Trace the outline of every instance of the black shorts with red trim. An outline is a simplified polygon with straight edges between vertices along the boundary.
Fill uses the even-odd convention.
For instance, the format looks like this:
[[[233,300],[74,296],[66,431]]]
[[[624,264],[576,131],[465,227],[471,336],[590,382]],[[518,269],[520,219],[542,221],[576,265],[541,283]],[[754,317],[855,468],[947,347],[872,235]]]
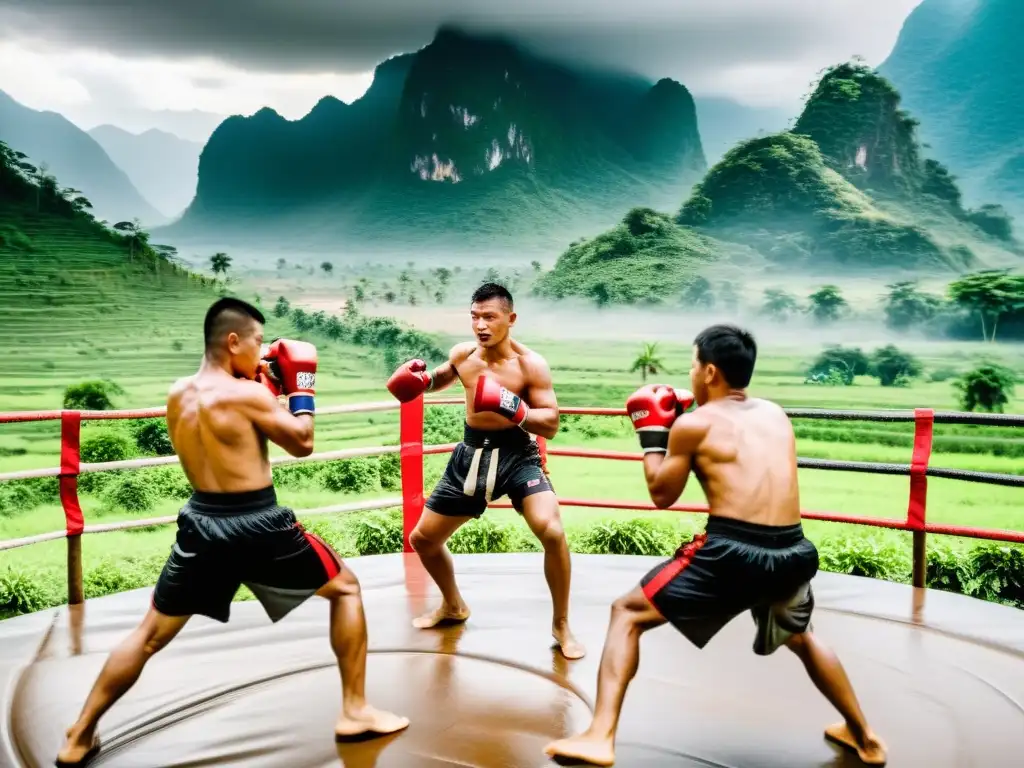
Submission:
[[[312,596],[341,571],[341,559],[329,545],[317,536],[304,530],[291,509],[278,505],[273,487],[242,493],[217,493],[195,492],[178,514],[176,539],[153,592],[153,606],[158,612],[171,616],[203,615],[222,622],[228,622],[232,600],[243,583],[253,592],[273,622],[277,622]]]
[[[740,613],[750,610],[756,626],[754,653],[770,655],[793,634],[799,634],[810,629],[814,600],[810,582],[819,567],[818,550],[804,535],[800,524],[788,526],[767,526],[711,516],[704,532],[678,549],[674,557],[651,570],[641,581],[644,594],[661,615],[699,648],[703,648],[722,628]]]

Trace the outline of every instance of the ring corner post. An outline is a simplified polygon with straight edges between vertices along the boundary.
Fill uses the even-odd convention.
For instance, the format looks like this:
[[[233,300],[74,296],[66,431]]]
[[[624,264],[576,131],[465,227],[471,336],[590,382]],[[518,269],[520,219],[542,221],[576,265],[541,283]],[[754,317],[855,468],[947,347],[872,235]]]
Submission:
[[[422,395],[413,400],[400,404],[400,461],[403,509],[403,552],[407,554],[413,552],[410,542],[410,535],[421,515],[424,502],[423,475],[423,440],[424,400]]]
[[[59,479],[59,494],[65,517],[67,544],[68,605],[77,605],[84,602],[84,584],[81,539],[84,528],[84,518],[78,496],[77,480],[80,472],[80,445],[81,413],[77,411],[66,411],[61,411],[61,465]]]
[[[933,409],[918,408],[914,410],[915,420],[914,446],[910,470],[910,490],[907,517],[907,526],[912,532],[913,538],[912,583],[915,588],[925,588],[927,579],[926,509],[927,505],[927,474],[933,443],[934,420],[935,414]]]

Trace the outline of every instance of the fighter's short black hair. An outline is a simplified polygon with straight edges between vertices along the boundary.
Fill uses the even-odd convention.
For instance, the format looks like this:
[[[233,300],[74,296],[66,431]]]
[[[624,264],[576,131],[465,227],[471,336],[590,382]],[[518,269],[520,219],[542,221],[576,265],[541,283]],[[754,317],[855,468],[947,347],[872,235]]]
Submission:
[[[507,305],[509,311],[512,311],[514,305],[512,295],[505,286],[498,283],[491,282],[487,282],[478,287],[474,292],[471,298],[471,303],[483,302],[491,299],[498,298],[503,300]]]
[[[204,343],[207,351],[211,350],[214,346],[228,334],[232,332],[241,333],[247,330],[249,322],[254,321],[265,324],[265,317],[259,309],[245,301],[232,297],[221,297],[207,311],[204,322]]]
[[[714,364],[721,372],[723,377],[730,387],[744,389],[749,385],[753,373],[757,355],[757,346],[754,338],[750,333],[736,326],[728,324],[718,324],[709,327],[700,332],[694,341],[698,361],[705,365]]]

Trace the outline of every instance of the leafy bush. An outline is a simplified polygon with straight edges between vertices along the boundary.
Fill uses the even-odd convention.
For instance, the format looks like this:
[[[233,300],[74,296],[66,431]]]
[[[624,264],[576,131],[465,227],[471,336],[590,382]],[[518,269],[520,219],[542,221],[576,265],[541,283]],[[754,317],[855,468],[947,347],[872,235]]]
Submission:
[[[100,463],[126,460],[132,456],[132,445],[130,441],[123,433],[113,430],[106,430],[92,435],[81,441],[80,456],[82,463]]]
[[[276,487],[298,489],[311,487],[317,485],[322,471],[322,464],[315,462],[302,462],[273,467],[272,472],[273,483]]]
[[[1003,602],[1020,607],[1024,607],[1024,549],[1004,544],[988,544],[973,548],[967,557],[967,567],[971,577],[963,590],[968,594],[987,600]]]
[[[378,460],[379,467],[380,485],[383,490],[393,491],[401,489],[401,468],[400,455],[397,453],[382,454]]]
[[[114,382],[107,380],[91,380],[66,387],[63,399],[63,408],[73,410],[111,410],[114,406],[113,398],[119,395],[125,395],[124,390]]]
[[[926,581],[930,587],[1024,608],[1024,547],[992,543],[958,551],[944,544],[930,545]],[[602,520],[569,534],[571,551],[590,554],[631,554],[666,557],[691,535],[695,522],[670,523],[646,518]],[[870,536],[829,538],[818,544],[821,570],[908,583],[910,579],[911,549],[909,538],[895,545]],[[395,553],[402,551],[402,512],[398,509],[352,517],[318,518],[307,524],[307,529],[319,534],[344,556]],[[64,572],[42,573],[9,567],[0,573],[0,618],[62,604],[65,599]],[[540,552],[540,545],[522,520],[499,522],[483,517],[462,527],[448,542],[453,553],[518,552]],[[86,594],[89,598],[154,584],[163,564],[163,555],[137,559],[128,557],[102,561],[85,573]],[[253,595],[243,590],[236,599],[251,599]]]
[[[819,546],[819,561],[821,570],[906,583],[910,581],[911,569],[911,557],[909,549],[880,542],[871,537],[857,538],[831,538]]]
[[[5,571],[0,572],[0,617],[24,613],[29,613],[43,608],[52,603],[48,598],[47,592],[40,579],[34,578],[26,572],[8,567]]]
[[[354,526],[353,535],[355,549],[359,555],[370,555],[402,552],[403,546],[403,522],[401,510],[391,510],[385,513],[375,513],[360,517]]]
[[[182,500],[188,499],[192,494],[192,487],[181,468],[177,466],[167,466],[143,470],[137,474],[144,477],[158,498],[166,498]]]
[[[138,473],[126,473],[107,488],[104,494],[105,500],[114,508],[134,513],[147,511],[153,507],[158,499],[151,482],[145,476]]]
[[[481,517],[465,524],[451,536],[448,542],[449,551],[456,554],[506,553],[511,551],[511,545],[513,541],[512,526],[507,524],[499,525],[489,518]]]
[[[133,420],[128,425],[140,453],[152,455],[163,456],[173,455],[174,451],[168,434],[166,420],[161,418]]]
[[[996,364],[984,364],[960,377],[954,384],[954,388],[958,391],[961,408],[966,411],[973,411],[977,410],[1002,413],[1005,405],[1009,402],[1009,397],[1014,393],[1016,376],[1012,370]]]
[[[59,501],[59,486],[57,478],[53,477],[26,480],[0,483],[0,517],[11,516],[30,510],[41,504]]]
[[[645,518],[600,521],[586,529],[573,539],[573,551],[591,554],[607,554],[668,556],[677,549],[679,542],[679,531],[674,527]]]
[[[464,432],[464,409],[457,406],[431,406],[425,408],[424,417],[424,444],[445,444],[458,442],[462,440]]]
[[[324,467],[320,476],[321,482],[326,489],[335,492],[361,493],[381,488],[379,464],[375,459],[367,458],[355,458],[328,462]]]
[[[847,386],[853,383],[854,377],[868,373],[870,365],[867,355],[858,347],[848,348],[837,345],[828,345],[815,359],[807,373],[809,377],[822,376],[826,377],[835,372]]]
[[[911,354],[900,350],[893,345],[887,345],[873,351],[870,360],[870,373],[877,378],[882,386],[906,386],[911,378],[919,376],[923,369],[920,362]]]

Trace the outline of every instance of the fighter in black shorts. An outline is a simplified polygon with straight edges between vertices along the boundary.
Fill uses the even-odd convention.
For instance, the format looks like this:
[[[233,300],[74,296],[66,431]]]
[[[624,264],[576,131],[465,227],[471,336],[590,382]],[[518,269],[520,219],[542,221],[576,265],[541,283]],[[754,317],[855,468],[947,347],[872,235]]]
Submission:
[[[503,286],[487,283],[474,292],[470,310],[476,341],[453,346],[447,362],[429,373],[423,360],[412,360],[398,369],[387,383],[389,391],[403,403],[429,391],[439,391],[459,380],[466,391],[466,422],[463,441],[455,448],[444,474],[434,490],[415,529],[410,533],[410,542],[441,591],[443,602],[438,609],[414,620],[416,628],[431,628],[442,622],[465,622],[470,612],[456,585],[452,561],[445,543],[462,524],[483,514],[489,503],[507,495],[544,547],[545,571],[553,601],[552,633],[564,657],[578,660],[586,651],[572,634],[568,622],[571,563],[557,500],[544,468],[534,435],[552,438],[559,429],[559,412],[549,369],[543,357],[510,338],[510,329],[516,318],[512,297]]]
[[[57,759],[57,766],[83,766],[99,753],[95,730],[100,717],[133,686],[149,659],[175,637],[192,615],[200,614],[222,622],[228,621],[232,599],[241,584],[249,586],[273,621],[277,621],[315,594],[331,601],[331,644],[337,656],[342,679],[342,712],[335,726],[336,738],[382,735],[405,729],[409,720],[369,706],[365,700],[366,626],[358,581],[327,543],[303,530],[291,509],[277,505],[268,455],[268,439],[295,456],[308,456],[313,450],[314,389],[318,355],[312,344],[281,339],[263,348],[263,316],[257,309],[234,298],[218,300],[207,313],[204,327],[205,357],[197,374],[174,382],[167,403],[167,430],[183,469],[195,492],[179,514],[177,536],[152,596],[152,605],[141,624],[111,653]],[[287,409],[277,399],[283,394],[289,399]]]
[[[613,765],[616,729],[627,686],[638,670],[640,635],[669,622],[700,649],[723,627],[743,612],[751,612],[754,625],[753,652],[768,656],[784,644],[800,658],[814,683],[845,719],[825,729],[825,737],[855,751],[863,762],[874,766],[886,763],[886,748],[869,728],[839,659],[810,631],[814,602],[810,582],[818,568],[818,551],[802,532],[794,432],[785,412],[772,402],[748,398],[746,391],[757,359],[754,338],[736,327],[719,325],[705,329],[695,340],[690,378],[694,394],[657,385],[641,388],[626,403],[643,449],[645,476],[652,500],[660,509],[673,505],[682,493],[692,469],[710,503],[707,529],[646,575],[639,586],[615,602],[599,671],[597,700],[592,723],[582,735],[548,744],[546,754],[558,760],[604,766]],[[695,398],[700,408],[683,415]]]

